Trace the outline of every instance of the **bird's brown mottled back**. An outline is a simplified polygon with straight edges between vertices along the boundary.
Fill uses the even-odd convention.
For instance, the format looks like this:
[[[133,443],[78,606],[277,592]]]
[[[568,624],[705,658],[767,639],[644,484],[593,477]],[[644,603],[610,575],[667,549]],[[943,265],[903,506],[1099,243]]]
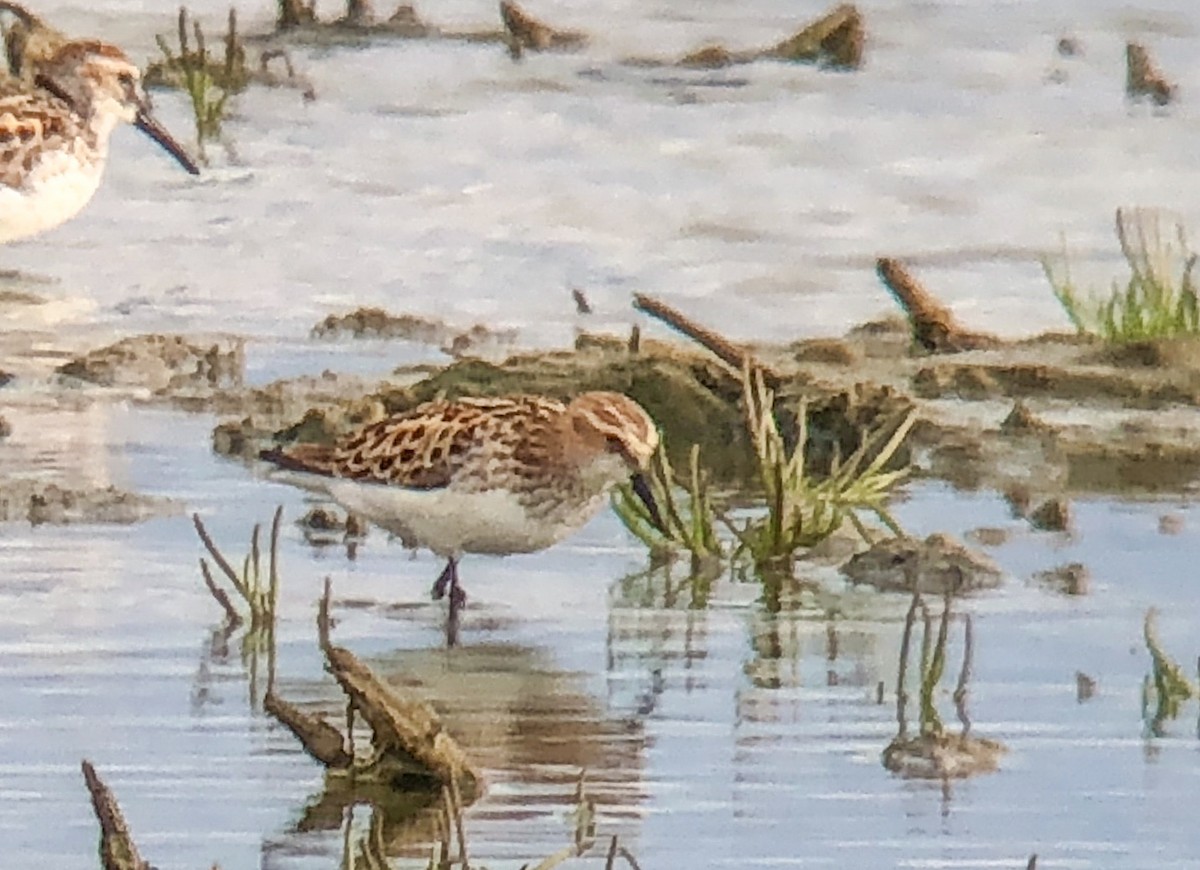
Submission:
[[[36,163],[50,154],[70,153],[80,161],[90,160],[101,147],[96,131],[88,122],[87,92],[82,83],[83,77],[110,74],[127,66],[133,75],[138,70],[119,48],[97,40],[84,39],[67,42],[58,47],[51,56],[36,63],[35,69],[63,93],[51,92],[42,87],[30,89],[22,80],[13,78],[0,84],[0,185],[18,189],[30,187],[34,181],[32,171]],[[68,91],[72,92],[72,103],[62,98]]]
[[[28,94],[0,97],[0,184],[14,188],[26,186],[31,180],[30,173],[36,161],[48,150],[58,150],[68,147],[89,150],[95,146],[94,140],[78,117],[60,100],[35,99]]]
[[[493,475],[519,468],[533,460],[541,464],[565,407],[557,401],[531,396],[519,396],[500,399],[465,399],[431,402],[349,433],[325,452],[313,452],[310,445],[296,445],[282,451],[283,462],[270,456],[264,457],[282,466],[334,477],[420,489],[439,489],[454,484],[463,489],[488,487]],[[483,475],[458,476],[457,472],[466,465],[487,470]]]

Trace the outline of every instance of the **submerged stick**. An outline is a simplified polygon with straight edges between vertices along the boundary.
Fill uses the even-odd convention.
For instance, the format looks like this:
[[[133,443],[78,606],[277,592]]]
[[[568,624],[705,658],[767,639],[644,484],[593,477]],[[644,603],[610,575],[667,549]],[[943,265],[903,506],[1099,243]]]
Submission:
[[[634,308],[657,319],[700,344],[728,365],[740,372],[748,365],[760,370],[768,387],[776,390],[783,380],[778,373],[758,365],[748,351],[712,330],[697,323],[676,309],[657,299],[637,292],[634,296]]]
[[[252,600],[249,590],[232,566],[216,546],[200,518],[198,513],[193,513],[193,523],[203,544],[216,564],[248,603]]]
[[[353,762],[353,756],[346,750],[345,739],[340,731],[322,719],[307,715],[272,692],[268,692],[263,701],[263,709],[291,731],[308,754],[327,767],[334,769],[348,769]]]
[[[906,687],[906,677],[913,630],[918,609],[921,605],[921,596],[914,583],[914,589],[911,603],[906,615],[899,658],[896,693],[898,733],[897,740],[904,740],[907,736],[907,715],[906,710],[908,699],[908,695]]]
[[[510,41],[510,50],[515,58],[519,57],[523,50],[539,51],[554,50],[567,50],[579,48],[588,41],[587,35],[577,31],[557,29],[537,19],[522,8],[513,0],[500,0],[500,14],[503,25]]]
[[[94,811],[101,828],[100,855],[104,870],[152,870],[151,865],[141,858],[115,797],[99,777],[90,761],[84,759],[81,764],[82,773],[91,798]]]
[[[853,4],[841,4],[819,18],[792,36],[761,53],[762,56],[788,61],[822,61],[830,67],[847,70],[858,69],[862,65],[865,47],[865,26],[861,12]]]
[[[283,509],[282,505],[278,505],[274,515],[270,535],[268,605],[270,614],[274,614],[277,608],[279,587],[278,556],[278,546]]]
[[[1129,41],[1126,45],[1126,94],[1129,99],[1150,98],[1156,105],[1164,106],[1170,103],[1176,94],[1177,86],[1168,81],[1152,59],[1148,50],[1143,45]]]
[[[227,625],[234,630],[241,625],[243,620],[225,592],[215,583],[207,562],[202,557],[199,561],[200,567],[205,584],[210,593],[225,612]]]
[[[460,746],[443,728],[440,718],[426,702],[412,697],[405,697],[396,689],[382,682],[347,649],[332,645],[326,651],[329,670],[372,731],[372,740],[377,756],[391,756],[396,763],[414,773],[424,774],[445,783],[462,778],[475,782],[478,777]]]
[[[959,720],[962,725],[962,737],[966,738],[972,725],[967,708],[968,686],[971,677],[973,660],[973,625],[970,613],[964,615],[965,628],[964,649],[962,666],[956,688],[953,694],[953,699]],[[946,607],[949,608],[949,596],[947,594]]]
[[[329,672],[340,685],[346,698],[347,726],[345,734],[322,718],[306,714],[270,691],[264,699],[264,709],[291,730],[309,754],[328,768],[349,771],[352,784],[395,783],[413,778],[428,780],[420,788],[446,788],[447,806],[463,806],[460,788],[476,795],[479,775],[459,744],[446,731],[439,716],[428,703],[381,680],[351,652],[330,642],[330,585],[327,578],[317,617],[318,632]],[[364,760],[354,756],[353,719],[360,716],[370,728],[373,751]]]
[[[898,260],[880,257],[877,261],[877,273],[891,294],[904,310],[910,323],[914,340],[930,353],[945,353],[994,347],[1000,342],[996,337],[967,330],[958,323],[948,308],[936,300]]]

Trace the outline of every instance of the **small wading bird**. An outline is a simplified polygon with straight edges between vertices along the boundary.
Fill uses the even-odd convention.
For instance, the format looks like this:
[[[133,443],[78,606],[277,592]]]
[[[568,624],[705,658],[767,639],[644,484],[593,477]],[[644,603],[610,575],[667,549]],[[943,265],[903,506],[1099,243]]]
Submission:
[[[432,589],[434,599],[450,594],[449,643],[455,643],[458,610],[466,602],[457,575],[458,560],[465,552],[503,555],[539,551],[567,537],[601,509],[614,485],[628,480],[658,526],[663,524],[643,472],[660,439],[654,422],[636,401],[615,392],[585,392],[566,404],[543,397],[473,398],[432,402],[349,433],[333,445],[298,444],[262,452],[261,458],[284,470],[283,480],[322,493],[399,537],[406,547],[425,547],[448,561]]]
[[[92,39],[65,42],[46,58],[35,62],[32,88],[13,80],[0,88],[0,244],[42,233],[72,218],[89,202],[101,182],[111,135],[119,123],[131,123],[154,140],[191,174],[200,174],[196,165],[171,135],[153,117],[148,99],[140,85],[140,70],[116,47]]]

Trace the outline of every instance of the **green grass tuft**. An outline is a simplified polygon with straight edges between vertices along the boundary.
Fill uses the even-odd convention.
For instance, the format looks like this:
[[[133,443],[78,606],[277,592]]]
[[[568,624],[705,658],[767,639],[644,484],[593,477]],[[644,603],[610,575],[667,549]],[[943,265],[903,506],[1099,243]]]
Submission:
[[[758,579],[775,581],[790,574],[798,552],[818,544],[850,522],[868,543],[872,539],[858,514],[872,513],[895,534],[902,533],[886,509],[886,500],[907,475],[907,469],[887,470],[916,419],[912,410],[888,419],[864,435],[858,449],[845,460],[835,461],[829,474],[820,477],[806,472],[807,405],[802,401],[798,410],[799,430],[792,448],[775,418],[775,398],[759,369],[746,366],[743,382],[745,417],[757,459],[759,483],[766,507],[738,523],[714,507],[706,474],[701,467],[698,446],[691,450],[688,475],[677,477],[661,448],[653,459],[647,477],[667,530],[655,529],[644,506],[628,487],[621,487],[613,496],[613,508],[629,530],[648,547],[653,561],[668,561],[681,551],[691,554],[693,575],[698,575],[731,552],[733,559],[747,562]],[[717,533],[718,518],[734,539],[727,543]]]
[[[1142,716],[1150,735],[1163,736],[1164,724],[1167,720],[1174,720],[1180,715],[1183,704],[1192,699],[1200,697],[1200,687],[1186,676],[1181,666],[1170,657],[1161,646],[1155,626],[1157,611],[1152,608],[1147,611],[1144,621],[1144,640],[1151,657],[1151,673],[1144,678],[1142,698]]]
[[[1043,269],[1057,299],[1078,332],[1093,335],[1111,343],[1122,343],[1200,334],[1200,306],[1192,278],[1197,255],[1190,253],[1182,223],[1174,224],[1174,241],[1163,236],[1159,212],[1143,209],[1117,209],[1116,230],[1123,255],[1130,269],[1130,274],[1123,284],[1114,282],[1110,295],[1104,297],[1082,292],[1072,279],[1065,247],[1059,260],[1043,257]]]
[[[766,496],[767,514],[732,529],[739,542],[739,551],[748,555],[759,574],[790,573],[798,550],[813,547],[840,529],[849,520],[868,543],[871,539],[857,513],[870,511],[895,533],[901,534],[898,527],[884,506],[893,489],[906,478],[907,469],[884,471],[915,421],[915,412],[908,411],[865,434],[858,449],[848,459],[835,463],[829,475],[819,478],[805,473],[805,453],[808,436],[806,403],[802,400],[797,415],[799,426],[795,446],[789,450],[774,414],[774,396],[758,369],[744,369],[743,394],[747,422],[758,461],[760,481]]]
[[[229,110],[229,98],[247,88],[249,80],[245,51],[238,36],[235,9],[229,12],[228,29],[224,39],[224,57],[219,59],[210,56],[204,34],[198,22],[190,22],[186,6],[179,9],[177,33],[179,52],[174,51],[162,35],[155,38],[165,59],[147,71],[147,80],[175,84],[187,93],[191,102],[198,145],[202,159],[207,159],[203,149],[206,141],[221,141],[224,120]]]
[[[690,456],[688,477],[680,479],[671,467],[664,445],[660,443],[647,472],[648,481],[666,528],[662,532],[652,524],[648,510],[628,485],[619,487],[612,497],[613,508],[626,527],[647,546],[656,561],[666,561],[682,550],[690,554],[693,574],[699,573],[704,565],[724,557],[725,549],[716,532],[716,515],[713,507],[707,474],[699,463],[699,445],[693,445]]]

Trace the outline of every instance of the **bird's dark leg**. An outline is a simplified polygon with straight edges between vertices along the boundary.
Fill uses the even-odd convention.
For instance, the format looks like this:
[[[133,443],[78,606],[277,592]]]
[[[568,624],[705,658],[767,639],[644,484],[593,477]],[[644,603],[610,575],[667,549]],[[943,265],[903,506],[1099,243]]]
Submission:
[[[452,591],[458,588],[457,571],[457,558],[451,557],[433,585],[431,595],[434,600],[439,600],[444,597],[448,588]]]
[[[448,648],[458,646],[458,633],[460,618],[460,613],[465,597],[457,586],[452,586],[450,594],[450,600],[445,628],[446,632],[446,644]]]
[[[443,570],[433,585],[432,592],[433,599],[440,600],[449,590],[449,611],[446,626],[447,646],[456,646],[457,638],[460,612],[466,601],[466,595],[459,584],[457,570],[457,559],[451,556]]]

